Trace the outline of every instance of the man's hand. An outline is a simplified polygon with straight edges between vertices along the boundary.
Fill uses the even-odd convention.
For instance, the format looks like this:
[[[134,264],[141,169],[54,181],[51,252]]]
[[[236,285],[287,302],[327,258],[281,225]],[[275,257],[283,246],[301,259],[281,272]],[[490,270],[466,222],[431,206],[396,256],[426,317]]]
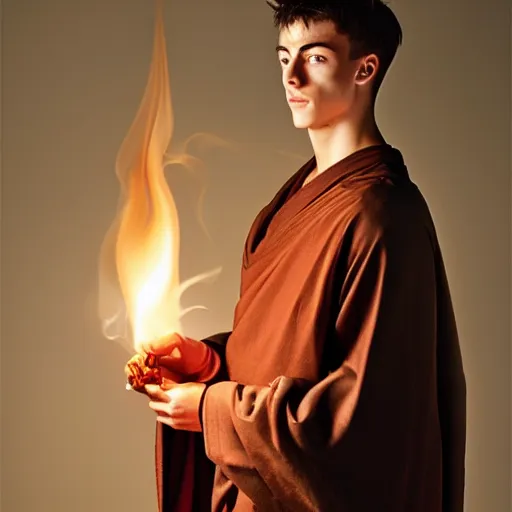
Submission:
[[[157,421],[158,421],[178,430],[184,430],[198,432],[202,431],[199,415],[199,407],[202,395],[206,388],[206,384],[189,382],[190,383],[167,385],[171,387],[165,390],[157,385],[149,385],[145,386],[146,391],[151,400],[149,403],[150,408],[157,412]]]
[[[143,344],[140,349],[144,352],[158,356],[159,364],[162,370],[162,374],[164,378],[181,382],[190,381],[201,382],[205,382],[213,378],[220,368],[220,359],[215,351],[202,342],[185,337],[183,337],[178,334],[173,334],[154,343]]]

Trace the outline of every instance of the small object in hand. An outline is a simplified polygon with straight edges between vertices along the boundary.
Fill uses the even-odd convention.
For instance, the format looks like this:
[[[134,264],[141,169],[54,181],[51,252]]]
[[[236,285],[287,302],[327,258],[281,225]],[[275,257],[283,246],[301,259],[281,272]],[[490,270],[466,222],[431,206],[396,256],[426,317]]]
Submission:
[[[128,381],[127,389],[131,389],[145,394],[145,385],[150,384],[162,385],[162,377],[157,356],[153,354],[135,354],[128,362],[126,366],[127,379]]]

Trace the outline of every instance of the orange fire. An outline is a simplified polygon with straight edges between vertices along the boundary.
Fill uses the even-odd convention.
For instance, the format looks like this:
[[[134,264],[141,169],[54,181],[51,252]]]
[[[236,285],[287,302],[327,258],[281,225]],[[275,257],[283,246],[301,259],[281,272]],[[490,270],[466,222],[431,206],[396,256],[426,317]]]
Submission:
[[[175,332],[181,333],[180,319],[185,312],[180,309],[180,297],[185,288],[206,276],[199,276],[185,283],[180,283],[179,268],[180,232],[176,206],[164,172],[165,165],[171,161],[166,153],[171,141],[174,123],[167,60],[162,1],[157,0],[157,7],[152,61],[148,80],[140,107],[117,156],[116,171],[121,185],[122,193],[119,215],[106,237],[102,249],[100,283],[100,315],[104,322],[104,330],[107,337],[127,339],[128,335],[120,331],[119,326],[125,327],[124,322],[128,319],[133,348],[138,350],[141,343],[158,341]],[[124,305],[124,314],[121,309],[114,310],[114,303]]]
[[[119,151],[116,167],[126,198],[121,214],[116,246],[116,262],[122,294],[125,300],[135,345],[157,339],[175,332],[180,332],[179,281],[179,223],[176,207],[164,173],[164,158],[172,137],[173,120],[161,2],[159,2],[156,23],[153,56],[149,77],[144,96],[136,117]]]

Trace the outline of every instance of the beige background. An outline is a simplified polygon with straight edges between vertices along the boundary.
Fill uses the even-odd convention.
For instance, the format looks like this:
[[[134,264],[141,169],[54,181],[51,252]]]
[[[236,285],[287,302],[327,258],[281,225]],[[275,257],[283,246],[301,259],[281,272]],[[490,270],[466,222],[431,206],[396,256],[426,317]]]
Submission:
[[[153,8],[150,0],[3,0],[2,53],[2,181],[1,272],[2,512],[145,511],[156,510],[153,463],[154,418],[143,397],[124,391],[123,365],[128,355],[119,345],[102,337],[95,311],[98,248],[115,211],[119,188],[113,170],[115,155],[139,104],[147,76],[153,33]],[[511,465],[510,296],[511,271],[510,66],[510,1],[469,2],[461,0],[394,0],[392,4],[404,27],[404,45],[385,84],[378,108],[379,122],[390,143],[402,149],[413,179],[418,183],[430,205],[444,251],[458,320],[468,383],[467,512],[510,512]],[[221,263],[225,271],[215,283],[198,285],[185,296],[184,305],[203,303],[210,311],[191,313],[185,321],[188,335],[199,336],[229,328],[237,295],[240,258],[244,237],[254,216],[310,152],[307,135],[294,129],[284,100],[274,48],[277,41],[270,10],[263,0],[167,1],[166,27],[178,142],[197,131],[207,131],[237,143],[229,148],[197,151],[210,169],[204,215],[214,243],[202,236],[194,212],[199,186],[185,171],[174,167],[169,174],[180,210],[183,232],[182,277],[189,277]]]

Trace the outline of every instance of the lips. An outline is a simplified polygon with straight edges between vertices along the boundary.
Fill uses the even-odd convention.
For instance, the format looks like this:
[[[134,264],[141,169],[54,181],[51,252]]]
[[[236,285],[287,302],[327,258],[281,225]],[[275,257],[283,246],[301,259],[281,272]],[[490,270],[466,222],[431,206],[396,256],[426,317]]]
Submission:
[[[288,103],[290,108],[294,109],[305,108],[308,104],[309,102],[310,101],[299,97],[293,97],[293,96],[288,98]]]

